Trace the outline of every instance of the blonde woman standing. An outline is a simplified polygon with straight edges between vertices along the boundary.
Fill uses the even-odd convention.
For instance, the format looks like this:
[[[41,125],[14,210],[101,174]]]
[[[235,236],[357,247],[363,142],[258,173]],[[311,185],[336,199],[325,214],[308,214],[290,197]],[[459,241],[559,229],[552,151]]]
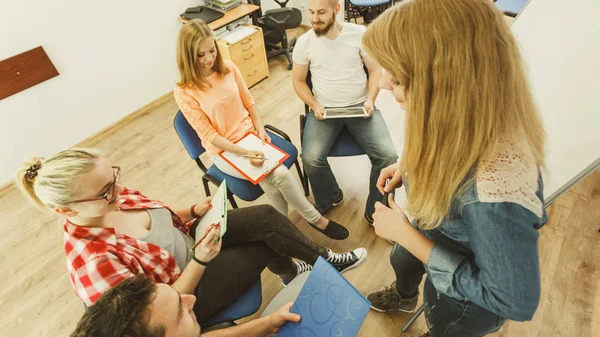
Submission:
[[[216,166],[224,173],[240,179],[247,179],[217,154],[222,150],[241,155],[249,155],[265,158],[263,153],[243,148],[234,144],[250,131],[256,131],[264,142],[272,141],[263,126],[257,106],[244,81],[242,74],[233,62],[223,60],[216,45],[213,32],[202,20],[196,19],[185,23],[179,33],[177,51],[177,62],[180,75],[180,80],[174,90],[175,99],[184,116],[200,137],[204,147]],[[349,231],[339,224],[322,216],[305,197],[303,191],[286,167],[281,165],[262,180],[259,184],[275,208],[284,215],[288,216],[288,203],[292,205],[311,227],[334,240],[343,240],[349,237]],[[254,165],[261,166],[262,160],[252,160]]]
[[[540,296],[540,276],[538,256],[538,229],[548,220],[544,211],[543,186],[540,170],[544,163],[544,131],[526,79],[516,43],[500,13],[489,0],[407,0],[387,11],[368,27],[363,40],[367,50],[380,64],[385,72],[379,86],[391,91],[406,114],[406,140],[400,165],[393,165],[382,171],[377,185],[383,193],[385,179],[391,179],[387,191],[405,184],[408,192],[407,213],[416,219],[412,223],[390,197],[390,209],[378,203],[374,217],[377,235],[396,242],[390,260],[396,274],[396,281],[384,290],[369,295],[373,310],[413,312],[417,303],[419,285],[425,272],[424,299],[426,321],[431,336],[483,336],[499,329],[507,319],[522,321],[531,320],[537,308]]]

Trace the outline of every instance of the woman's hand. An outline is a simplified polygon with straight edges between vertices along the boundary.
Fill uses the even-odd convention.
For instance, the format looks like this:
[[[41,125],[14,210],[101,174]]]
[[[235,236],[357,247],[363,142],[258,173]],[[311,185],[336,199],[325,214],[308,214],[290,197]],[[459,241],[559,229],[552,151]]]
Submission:
[[[262,141],[263,145],[266,143],[271,143],[271,139],[264,128],[264,127],[259,130],[259,137]]]
[[[415,230],[401,208],[395,203],[393,194],[388,195],[389,208],[378,201],[375,205],[375,213],[373,214],[374,226],[376,234],[380,237],[390,241],[396,242],[402,245],[402,238],[408,237],[407,232]]]
[[[381,170],[379,177],[377,181],[376,186],[383,196],[386,192],[388,193],[402,186],[402,180],[403,172],[400,171],[400,165],[397,163],[395,163]],[[387,188],[384,190],[386,183],[386,179],[390,179]]]
[[[260,167],[264,164],[265,159],[264,153],[260,152],[261,151],[247,150],[245,154],[254,157],[252,158],[248,158],[253,166]]]
[[[219,253],[221,249],[222,243],[220,236],[220,224],[208,226],[203,234],[204,237],[194,251],[194,256],[201,261],[207,263],[216,257]]]
[[[199,217],[201,217],[213,206],[211,205],[212,197],[209,196],[204,199],[205,200],[200,203],[196,204],[194,208],[194,213]]]

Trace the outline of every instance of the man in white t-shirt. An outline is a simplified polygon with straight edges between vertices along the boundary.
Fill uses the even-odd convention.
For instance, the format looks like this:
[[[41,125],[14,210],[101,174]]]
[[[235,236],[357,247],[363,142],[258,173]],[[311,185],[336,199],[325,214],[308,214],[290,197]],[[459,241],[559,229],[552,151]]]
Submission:
[[[302,151],[303,164],[311,184],[317,208],[323,213],[343,202],[343,194],[326,159],[339,133],[345,127],[368,156],[372,165],[369,192],[364,216],[366,223],[373,224],[372,216],[375,202],[383,199],[376,187],[376,183],[381,169],[397,161],[397,153],[382,115],[373,105],[379,91],[378,83],[382,74],[380,66],[365,53],[362,44],[362,37],[367,27],[336,20],[336,16],[340,10],[339,0],[309,0],[309,10],[313,29],[302,35],[295,45],[293,56],[293,85],[297,94],[310,108],[306,121],[303,138]],[[370,116],[367,118],[322,119],[325,107],[348,107],[362,105]],[[306,78],[309,71],[311,75],[312,90],[307,86]]]

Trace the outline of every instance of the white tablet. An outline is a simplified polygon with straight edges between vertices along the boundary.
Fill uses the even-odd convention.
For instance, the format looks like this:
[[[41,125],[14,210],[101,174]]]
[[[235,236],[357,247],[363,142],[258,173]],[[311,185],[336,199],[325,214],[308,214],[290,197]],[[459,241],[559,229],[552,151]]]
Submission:
[[[341,108],[325,108],[324,118],[327,119],[338,118],[342,118],[369,117],[364,107],[343,107]]]

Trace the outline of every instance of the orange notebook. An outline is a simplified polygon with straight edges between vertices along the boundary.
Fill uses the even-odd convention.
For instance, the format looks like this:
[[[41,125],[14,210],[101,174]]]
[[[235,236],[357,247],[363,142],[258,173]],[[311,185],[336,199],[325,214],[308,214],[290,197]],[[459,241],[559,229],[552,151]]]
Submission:
[[[266,158],[262,167],[253,166],[248,158],[240,156],[230,152],[222,151],[218,154],[222,158],[245,177],[249,181],[256,185],[286,160],[290,155],[285,152],[274,145],[269,143],[262,144],[262,141],[257,134],[253,132],[250,132],[234,144],[246,149],[251,150],[259,151],[263,153]]]

